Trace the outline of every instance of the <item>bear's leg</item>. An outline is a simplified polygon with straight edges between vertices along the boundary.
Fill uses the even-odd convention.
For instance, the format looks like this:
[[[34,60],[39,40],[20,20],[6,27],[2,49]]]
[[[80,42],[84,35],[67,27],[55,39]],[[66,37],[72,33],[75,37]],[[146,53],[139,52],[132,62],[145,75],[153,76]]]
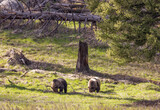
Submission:
[[[68,86],[64,87],[64,93],[67,93],[67,87]]]
[[[98,88],[96,89],[97,93],[100,91],[100,87],[96,87]]]
[[[63,88],[60,88],[60,93],[64,92],[63,91]]]

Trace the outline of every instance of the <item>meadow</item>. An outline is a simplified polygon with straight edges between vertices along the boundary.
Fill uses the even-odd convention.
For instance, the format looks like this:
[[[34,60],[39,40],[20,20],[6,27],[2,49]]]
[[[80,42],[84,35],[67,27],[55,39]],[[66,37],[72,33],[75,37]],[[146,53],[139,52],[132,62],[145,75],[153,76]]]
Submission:
[[[94,42],[89,43],[89,51],[88,49],[89,57],[88,55],[89,66],[91,70],[101,74],[112,76],[113,77],[105,77],[101,78],[101,89],[99,93],[89,93],[88,90],[87,84],[90,77],[94,77],[90,71],[90,74],[76,73],[76,63],[78,55],[78,44],[79,40],[85,41],[90,34],[84,33],[79,34],[75,32],[68,33],[62,32],[55,33],[54,35],[40,38],[28,34],[27,36],[23,33],[13,33],[12,29],[7,30],[0,30],[0,68],[4,68],[18,70],[16,71],[0,71],[0,110],[68,110],[139,110],[143,109],[148,110],[160,110],[160,87],[158,84],[154,84],[149,81],[147,82],[140,81],[138,82],[134,82],[130,80],[125,80],[122,78],[127,77],[140,78],[160,82],[160,65],[156,59],[150,62],[134,62],[126,64],[121,65],[109,58],[106,54],[108,47],[94,46]],[[15,48],[23,51],[23,54],[30,60],[35,63],[28,66],[16,65],[10,65],[7,63],[8,57],[4,56],[8,50],[13,49],[11,48]],[[68,84],[68,89],[67,94],[61,93],[63,94],[53,93],[51,87],[52,79],[60,77],[65,78]],[[22,77],[22,76],[27,70],[27,74]],[[31,33],[28,31],[24,32],[26,33]],[[71,26],[70,29],[74,29]]]

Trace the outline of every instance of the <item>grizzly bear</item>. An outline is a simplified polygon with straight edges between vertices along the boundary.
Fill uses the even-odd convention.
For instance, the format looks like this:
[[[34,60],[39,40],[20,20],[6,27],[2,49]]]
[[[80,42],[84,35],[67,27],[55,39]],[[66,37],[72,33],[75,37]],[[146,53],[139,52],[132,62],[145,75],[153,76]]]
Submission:
[[[51,87],[53,91],[53,92],[58,93],[62,93],[64,89],[64,93],[67,93],[67,84],[66,80],[62,79],[64,78],[59,78],[57,79],[53,79],[53,83]]]
[[[89,92],[93,92],[97,91],[97,94],[100,90],[100,81],[98,77],[93,77],[95,78],[91,78],[88,83],[88,86]]]

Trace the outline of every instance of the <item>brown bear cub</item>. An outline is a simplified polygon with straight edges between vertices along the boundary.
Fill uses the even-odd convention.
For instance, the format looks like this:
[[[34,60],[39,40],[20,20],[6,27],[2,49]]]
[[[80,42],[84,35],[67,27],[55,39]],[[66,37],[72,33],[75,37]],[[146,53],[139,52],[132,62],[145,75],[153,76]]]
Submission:
[[[88,86],[89,92],[93,92],[97,91],[97,94],[100,90],[100,81],[98,77],[94,77],[96,78],[91,78],[88,83]]]
[[[58,93],[62,93],[64,89],[64,93],[67,93],[67,84],[66,80],[62,79],[64,78],[59,78],[57,79],[53,79],[53,83],[51,89],[52,87],[53,92]]]

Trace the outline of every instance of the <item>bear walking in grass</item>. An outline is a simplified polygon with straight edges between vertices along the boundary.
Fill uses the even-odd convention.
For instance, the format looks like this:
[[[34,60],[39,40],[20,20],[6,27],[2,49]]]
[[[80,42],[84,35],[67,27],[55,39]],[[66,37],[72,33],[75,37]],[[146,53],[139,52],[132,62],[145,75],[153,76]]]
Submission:
[[[64,93],[67,93],[67,84],[66,80],[62,79],[64,78],[59,78],[57,79],[53,79],[53,83],[51,88],[53,89],[53,92],[58,93],[62,93],[64,89]]]
[[[91,78],[88,83],[88,86],[89,92],[93,92],[97,91],[97,94],[100,90],[100,81],[98,77],[94,77],[96,78]]]

